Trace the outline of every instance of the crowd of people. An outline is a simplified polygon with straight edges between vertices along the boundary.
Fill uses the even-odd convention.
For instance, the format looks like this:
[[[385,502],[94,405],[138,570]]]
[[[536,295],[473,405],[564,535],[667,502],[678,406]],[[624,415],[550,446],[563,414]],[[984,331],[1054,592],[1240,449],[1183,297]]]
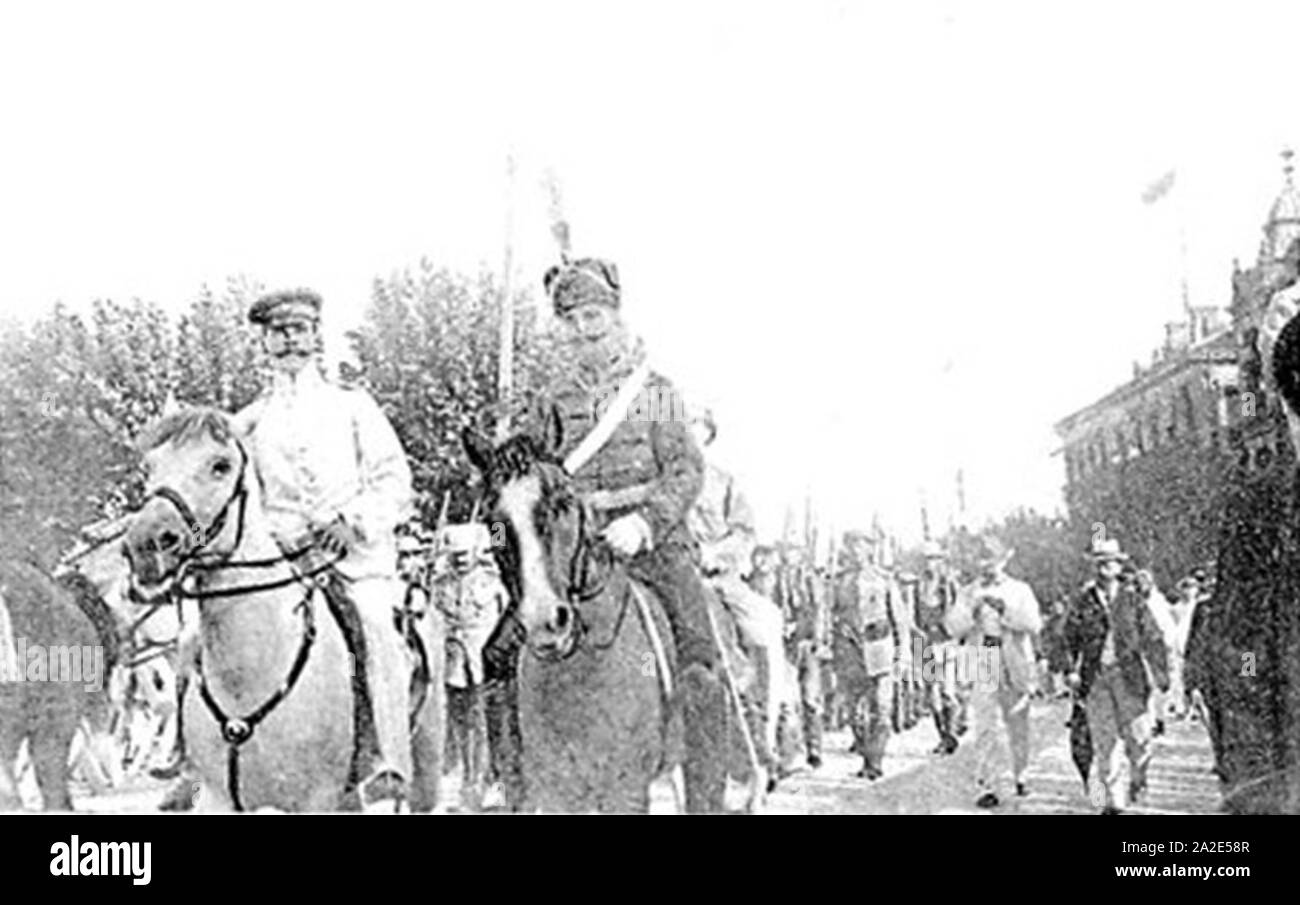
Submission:
[[[565,369],[520,423],[535,437],[550,435],[600,538],[660,603],[670,623],[682,684],[697,700],[686,711],[686,799],[691,811],[717,809],[721,765],[726,759],[727,685],[743,699],[753,765],[769,790],[795,770],[822,768],[824,733],[847,724],[867,783],[883,777],[888,738],[929,716],[938,732],[934,755],[951,756],[971,735],[979,806],[996,808],[1009,791],[1026,796],[1031,700],[1045,693],[1069,693],[1085,707],[1110,812],[1122,807],[1112,756],[1120,738],[1132,766],[1128,801],[1142,794],[1151,733],[1190,711],[1181,655],[1202,582],[1194,575],[1180,583],[1178,603],[1166,602],[1147,571],[1134,570],[1113,540],[1094,545],[1097,579],[1044,615],[1031,587],[1005,571],[1015,553],[990,533],[979,539],[974,577],[959,576],[939,543],[926,542],[918,575],[896,567],[879,531],[846,531],[831,562],[820,562],[798,543],[761,544],[744,493],[709,453],[719,428],[710,409],[696,405],[655,406],[653,417],[634,416],[637,397],[680,399],[672,384],[649,368],[644,347],[621,320],[618,269],[603,259],[566,259],[543,280],[568,341]],[[502,542],[484,523],[423,525],[409,519],[414,499],[407,456],[383,412],[363,389],[332,383],[319,368],[321,297],[307,289],[265,295],[249,311],[275,369],[273,385],[233,419],[264,506],[285,549],[298,549],[304,538],[338,559],[335,589],[355,607],[376,737],[362,792],[371,798],[400,800],[410,772],[408,714],[411,709],[407,651],[394,622],[432,612],[445,621],[449,745],[464,768],[464,795],[480,808],[499,783],[507,800],[519,780],[520,744],[512,687],[523,636],[497,555]],[[730,669],[726,651],[734,646],[747,660],[745,671]]]

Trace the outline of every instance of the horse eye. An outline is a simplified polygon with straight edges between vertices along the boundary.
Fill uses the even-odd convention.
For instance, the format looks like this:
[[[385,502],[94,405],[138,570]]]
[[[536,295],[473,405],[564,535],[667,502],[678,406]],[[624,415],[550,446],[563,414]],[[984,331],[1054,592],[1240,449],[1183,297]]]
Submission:
[[[233,465],[231,461],[227,459],[219,459],[212,465],[212,471],[213,475],[220,478],[229,475],[233,469]]]

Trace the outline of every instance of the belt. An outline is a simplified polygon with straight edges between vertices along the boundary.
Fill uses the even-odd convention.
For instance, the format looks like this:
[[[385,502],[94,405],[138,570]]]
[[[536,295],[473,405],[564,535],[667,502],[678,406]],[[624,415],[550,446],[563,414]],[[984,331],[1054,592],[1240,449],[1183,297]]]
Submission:
[[[982,646],[987,647],[996,648],[1002,646],[1002,638],[995,636],[985,636],[982,642]]]

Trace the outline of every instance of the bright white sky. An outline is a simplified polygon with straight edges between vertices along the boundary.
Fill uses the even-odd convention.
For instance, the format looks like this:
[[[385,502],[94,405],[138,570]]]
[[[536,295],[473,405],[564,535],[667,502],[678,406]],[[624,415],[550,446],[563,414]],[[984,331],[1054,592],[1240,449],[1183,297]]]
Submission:
[[[780,530],[785,507],[810,491],[828,522],[867,525],[873,513],[908,538],[918,535],[918,497],[927,492],[933,524],[945,525],[960,465],[974,521],[1020,504],[1055,509],[1063,476],[1050,425],[1128,377],[1179,313],[1176,212],[1186,216],[1194,302],[1227,304],[1232,257],[1253,260],[1263,216],[1280,183],[1278,151],[1300,132],[1293,87],[1300,9],[1290,4],[1080,4],[925,2],[874,4],[754,1],[721,3],[218,3],[201,13],[177,3],[48,3],[4,6],[0,22],[0,313],[36,313],[55,300],[142,296],[175,307],[233,273],[322,289],[334,337],[355,321],[373,277],[428,257],[455,267],[501,266],[507,209],[506,155],[516,151],[515,279],[536,282],[553,255],[540,174],[552,166],[561,177],[577,250],[618,260],[628,309],[666,373],[713,400],[722,424],[717,455],[744,479],[766,534]],[[1138,203],[1143,188],[1173,166],[1180,170],[1175,194],[1153,209]]]

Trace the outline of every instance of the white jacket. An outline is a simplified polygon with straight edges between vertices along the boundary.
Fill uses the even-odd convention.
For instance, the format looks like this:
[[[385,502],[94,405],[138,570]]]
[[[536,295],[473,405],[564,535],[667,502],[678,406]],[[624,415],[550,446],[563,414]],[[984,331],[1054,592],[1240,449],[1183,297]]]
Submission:
[[[978,580],[960,589],[957,601],[945,619],[945,626],[952,638],[965,639],[978,646],[985,636],[1001,638],[1003,663],[1013,687],[1022,694],[1032,691],[1036,683],[1036,670],[1032,639],[1042,630],[1041,609],[1029,584],[1004,575],[991,585]],[[1000,617],[992,607],[979,605],[984,598],[995,598],[1005,605]]]
[[[345,388],[324,379],[316,367],[308,366],[294,379],[279,373],[270,389],[235,416],[235,427],[247,445],[273,533],[285,543],[298,543],[309,531],[340,516],[361,535],[361,542],[340,565],[340,571],[352,579],[394,576],[396,567],[395,527],[408,516],[412,506],[411,474],[400,440],[373,398],[361,388]]]

